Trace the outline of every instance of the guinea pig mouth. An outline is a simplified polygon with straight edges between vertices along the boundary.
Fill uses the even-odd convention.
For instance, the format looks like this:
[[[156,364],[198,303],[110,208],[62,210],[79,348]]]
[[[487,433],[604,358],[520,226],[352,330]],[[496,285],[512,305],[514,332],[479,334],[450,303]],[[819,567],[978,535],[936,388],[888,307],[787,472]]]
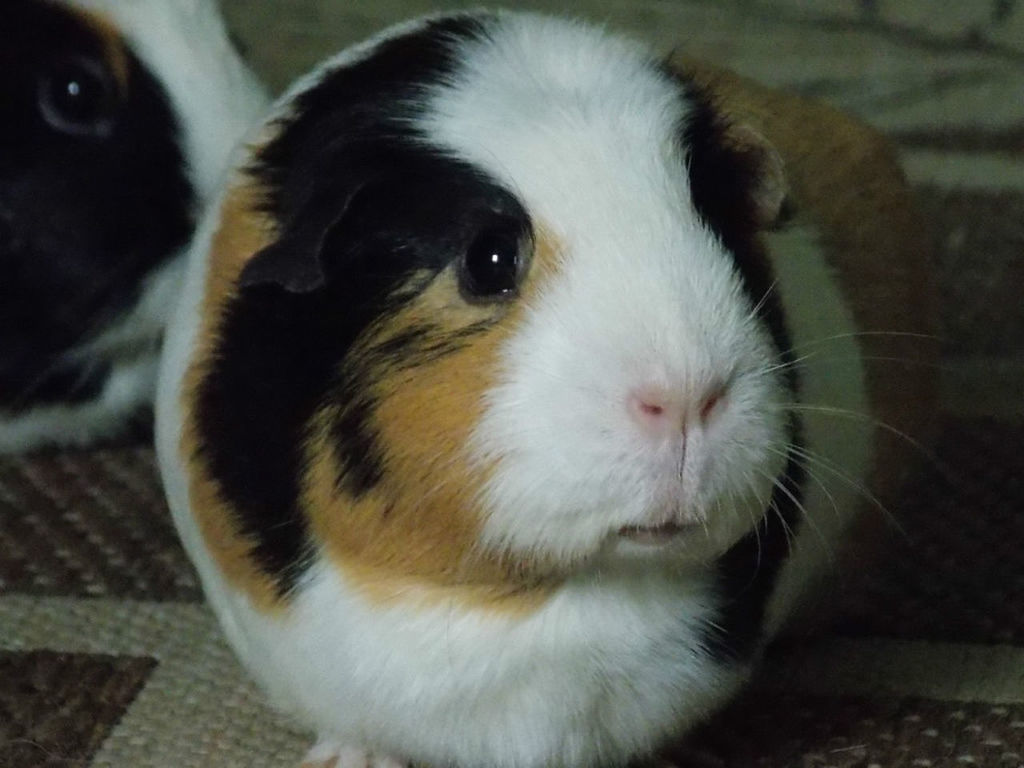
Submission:
[[[687,534],[700,527],[699,522],[682,523],[673,521],[656,525],[646,526],[636,525],[626,526],[618,530],[618,536],[637,543],[648,544],[660,544]]]

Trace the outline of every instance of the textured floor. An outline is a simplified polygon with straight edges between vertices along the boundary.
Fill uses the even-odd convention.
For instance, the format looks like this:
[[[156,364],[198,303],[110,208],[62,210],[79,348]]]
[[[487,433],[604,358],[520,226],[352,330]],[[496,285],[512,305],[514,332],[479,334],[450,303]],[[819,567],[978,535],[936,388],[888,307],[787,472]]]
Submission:
[[[810,644],[775,649],[753,689],[679,750],[678,763],[696,768],[939,768],[1024,766],[1024,423],[1024,1],[938,3],[927,0],[815,0],[608,0],[574,4],[570,10],[651,40],[665,49],[678,46],[763,80],[831,101],[882,128],[896,143],[938,243],[935,266],[943,292],[942,428],[935,463],[916,478],[897,512],[903,531],[893,558],[842,599],[838,630]],[[0,768],[60,767],[168,768],[295,765],[308,740],[267,710],[224,644],[167,520],[148,447],[129,446],[0,461]],[[230,21],[253,61],[276,89],[327,53],[390,22],[437,6],[423,0],[225,0]],[[508,2],[510,6],[547,9],[543,3]]]

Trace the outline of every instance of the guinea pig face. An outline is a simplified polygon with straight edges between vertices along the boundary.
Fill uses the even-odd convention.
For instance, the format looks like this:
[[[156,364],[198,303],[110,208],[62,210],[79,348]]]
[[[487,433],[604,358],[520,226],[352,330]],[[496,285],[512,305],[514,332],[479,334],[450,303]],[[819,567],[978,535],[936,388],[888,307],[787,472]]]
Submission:
[[[295,89],[221,210],[203,308],[206,323],[191,374],[192,415],[183,446],[194,470],[214,491],[192,494],[207,535],[222,536],[225,514],[252,548],[253,561],[288,587],[302,564],[323,551],[338,563],[453,581],[483,579],[490,561],[507,575],[566,569],[596,558],[703,560],[723,551],[764,516],[791,437],[782,406],[789,397],[782,353],[787,343],[757,234],[756,190],[762,151],[744,147],[701,95],[633,47],[587,28],[531,16],[485,15],[425,21],[341,57]]]
[[[700,96],[623,45],[606,41],[588,57],[589,32],[559,25],[538,28],[528,20],[508,20],[494,38],[466,46],[468,62],[445,87],[434,89],[423,132],[515,191],[542,246],[531,253],[533,270],[523,281],[517,309],[470,442],[473,467],[482,473],[483,540],[488,547],[570,563],[604,549],[618,555],[646,555],[670,544],[671,556],[702,560],[723,551],[758,520],[769,505],[774,481],[785,465],[784,386],[778,375],[784,332],[776,327],[776,339],[755,306],[771,289],[755,238],[758,160],[747,156]],[[522,82],[526,67],[545,73],[537,82]]]
[[[178,124],[161,86],[105,17],[60,4],[35,0],[8,0],[4,6],[5,41],[0,53],[0,269],[0,410],[16,410],[47,401],[88,397],[91,385],[102,383],[102,371],[62,373],[62,354],[85,341],[138,299],[143,276],[184,244],[191,232],[193,195],[178,142]]]

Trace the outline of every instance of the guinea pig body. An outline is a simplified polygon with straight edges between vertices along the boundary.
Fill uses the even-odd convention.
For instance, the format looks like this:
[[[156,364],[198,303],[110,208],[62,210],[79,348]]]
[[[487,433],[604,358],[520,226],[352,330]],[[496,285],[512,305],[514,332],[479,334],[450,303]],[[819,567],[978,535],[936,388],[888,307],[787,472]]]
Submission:
[[[0,55],[4,158],[0,163],[0,260],[5,274],[0,286],[0,453],[24,450],[46,443],[82,443],[114,433],[153,399],[160,335],[180,284],[183,256],[199,210],[209,202],[235,142],[265,106],[265,96],[228,41],[215,3],[202,0],[167,2],[160,0],[11,0],[3,9],[8,38]]]
[[[818,572],[872,480],[873,430],[826,412],[871,413],[872,387],[854,326],[865,319],[839,283],[830,247],[846,225],[827,210],[857,211],[837,198],[822,207],[803,199],[816,172],[797,160],[788,195],[812,214],[779,231],[789,158],[773,149],[771,108],[732,118],[733,106],[766,98],[765,92],[690,65],[660,62],[638,47],[582,25],[530,15],[475,14],[417,20],[339,55],[286,93],[201,226],[163,359],[157,414],[158,457],[175,521],[232,645],[275,702],[319,734],[309,760],[351,766],[404,763],[518,767],[617,764],[651,752],[709,715],[741,685],[762,647]],[[885,154],[853,170],[895,185],[885,258],[897,258],[916,233],[899,174]],[[876,146],[865,130],[829,112],[816,116],[846,130],[852,147]],[[802,360],[821,339],[829,339],[829,366],[816,371]],[[848,228],[870,248],[872,226]]]

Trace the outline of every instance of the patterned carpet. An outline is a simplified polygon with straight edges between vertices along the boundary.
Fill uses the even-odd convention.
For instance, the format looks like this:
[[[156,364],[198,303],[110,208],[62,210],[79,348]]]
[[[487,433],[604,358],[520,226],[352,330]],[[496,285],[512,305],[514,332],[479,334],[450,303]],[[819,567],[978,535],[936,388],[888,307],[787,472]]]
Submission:
[[[1024,3],[998,0],[939,5],[925,0],[803,2],[799,0],[594,0],[573,10],[669,47],[678,46],[765,81],[829,100],[881,127],[896,143],[934,233],[943,312],[942,413],[937,453],[894,510],[902,529],[890,557],[867,574],[857,574],[840,600],[838,627],[823,637],[774,649],[752,690],[679,749],[678,764],[698,768],[939,768],[1024,765],[1024,362]],[[223,643],[165,513],[149,448],[140,444],[0,461],[0,768],[293,766],[308,740],[267,710]],[[227,0],[229,18],[256,65],[276,88],[324,54],[389,22],[430,8],[428,0]]]

